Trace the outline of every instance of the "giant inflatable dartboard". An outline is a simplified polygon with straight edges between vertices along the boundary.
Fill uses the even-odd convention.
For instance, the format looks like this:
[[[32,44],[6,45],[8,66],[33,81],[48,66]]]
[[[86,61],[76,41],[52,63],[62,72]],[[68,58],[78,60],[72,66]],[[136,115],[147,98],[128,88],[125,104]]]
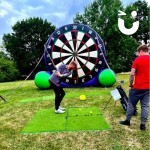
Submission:
[[[92,86],[97,85],[98,81],[97,80],[99,72],[101,72],[104,66],[105,49],[104,44],[102,40],[96,32],[91,28],[85,25],[81,24],[70,24],[61,27],[53,32],[47,41],[45,45],[45,49],[44,56],[47,67],[51,74],[59,65],[64,64],[68,64],[73,60],[77,62],[77,69],[73,70],[72,74],[68,77],[67,78],[63,78],[62,82],[64,86]]]

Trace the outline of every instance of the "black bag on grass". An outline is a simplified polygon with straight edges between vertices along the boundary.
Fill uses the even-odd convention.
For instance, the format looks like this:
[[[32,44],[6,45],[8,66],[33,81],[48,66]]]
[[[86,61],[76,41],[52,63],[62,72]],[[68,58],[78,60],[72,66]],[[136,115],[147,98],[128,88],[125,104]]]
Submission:
[[[129,102],[128,98],[122,87],[119,85],[120,86],[116,87],[118,90],[121,96],[120,101],[120,102],[122,106],[126,113],[127,109],[127,106]],[[135,117],[137,114],[137,107],[135,107],[133,114]]]
[[[125,111],[127,110],[128,98],[122,87],[119,85],[120,86],[116,87],[121,96],[120,101],[120,102],[122,106]]]

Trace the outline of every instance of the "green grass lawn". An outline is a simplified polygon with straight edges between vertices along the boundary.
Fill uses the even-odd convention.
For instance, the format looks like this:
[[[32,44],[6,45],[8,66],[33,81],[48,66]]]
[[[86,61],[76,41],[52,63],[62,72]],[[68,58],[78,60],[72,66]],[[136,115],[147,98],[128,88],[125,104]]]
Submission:
[[[113,87],[107,88],[98,87],[82,88],[65,88],[66,96],[63,101],[63,107],[69,108],[70,107],[96,107],[100,109],[105,119],[111,128],[110,130],[104,131],[94,131],[54,132],[47,132],[36,134],[21,134],[22,130],[39,110],[46,110],[54,108],[53,91],[51,90],[40,90],[34,85],[34,81],[30,80],[24,83],[20,88],[4,97],[9,103],[5,103],[0,99],[0,150],[40,150],[139,150],[148,150],[150,146],[149,143],[150,136],[149,131],[149,121],[147,124],[147,131],[142,133],[139,129],[140,121],[140,106],[138,103],[138,115],[132,118],[131,125],[130,127],[122,126],[118,124],[119,120],[123,120],[125,117],[125,113],[118,100],[116,104],[115,108],[113,99],[108,105],[104,111],[103,109],[107,102],[110,97],[110,91],[116,87],[118,84],[117,82]],[[23,81],[14,82],[0,83],[0,95],[4,95],[11,91],[11,89],[19,85]],[[128,85],[129,75],[121,75],[117,75],[118,80],[125,80],[124,86],[128,91]],[[83,93],[87,97],[86,101],[80,101],[79,96]],[[27,100],[28,101],[20,102],[23,100]],[[39,99],[36,102],[35,98]],[[32,99],[33,101],[28,100]]]

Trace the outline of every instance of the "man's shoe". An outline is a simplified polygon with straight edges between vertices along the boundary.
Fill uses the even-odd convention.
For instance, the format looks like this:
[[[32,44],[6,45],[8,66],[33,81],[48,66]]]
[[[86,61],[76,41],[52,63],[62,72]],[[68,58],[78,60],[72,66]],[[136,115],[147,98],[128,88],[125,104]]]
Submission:
[[[118,122],[122,125],[126,125],[130,126],[130,121],[126,120],[124,121],[120,121]]]
[[[65,113],[66,112],[60,109],[59,109],[54,111],[56,112],[54,113],[61,114]]]
[[[146,128],[145,124],[140,124],[140,130],[141,130],[145,131],[146,129]]]
[[[59,106],[59,109],[63,111],[65,111],[65,108],[63,108]]]

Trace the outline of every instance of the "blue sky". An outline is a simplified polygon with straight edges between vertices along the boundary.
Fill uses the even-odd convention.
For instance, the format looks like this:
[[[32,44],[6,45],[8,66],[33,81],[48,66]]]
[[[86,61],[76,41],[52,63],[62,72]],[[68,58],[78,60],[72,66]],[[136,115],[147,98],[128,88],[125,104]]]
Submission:
[[[73,23],[73,17],[75,17],[75,14],[78,12],[82,13],[84,11],[84,7],[92,2],[94,0],[0,0],[0,45],[2,41],[2,37],[4,33],[12,33],[12,31],[11,27],[18,21],[32,17],[41,17],[42,19],[46,19],[58,28],[66,24]],[[126,5],[127,5],[136,1],[138,0],[122,0],[123,4]]]

